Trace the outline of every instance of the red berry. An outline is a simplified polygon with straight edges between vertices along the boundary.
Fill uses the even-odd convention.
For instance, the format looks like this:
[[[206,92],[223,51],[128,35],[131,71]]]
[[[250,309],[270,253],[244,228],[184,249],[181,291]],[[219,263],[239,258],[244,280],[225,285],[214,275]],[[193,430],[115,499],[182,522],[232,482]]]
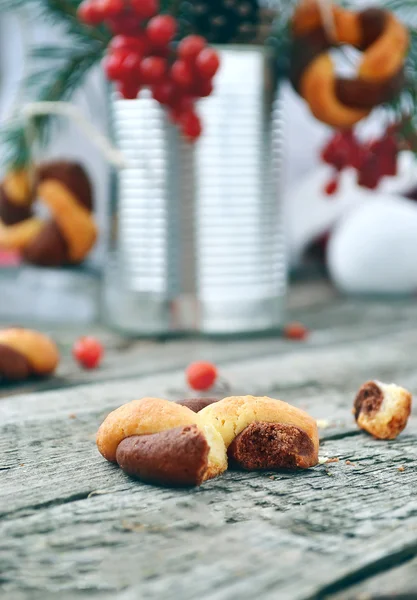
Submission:
[[[100,0],[100,9],[105,19],[106,18],[111,18],[120,14],[124,11],[125,5],[124,0]]]
[[[208,389],[213,386],[217,378],[217,368],[213,363],[201,361],[190,364],[186,370],[186,378],[189,385],[193,390],[203,391]]]
[[[181,129],[183,134],[188,140],[193,141],[199,138],[202,132],[202,127],[200,119],[196,113],[192,110],[191,110],[184,113],[181,117]]]
[[[93,26],[98,24],[103,21],[103,14],[100,6],[96,3],[91,0],[86,0],[79,5],[77,12],[77,16],[79,20],[88,25]]]
[[[139,18],[144,20],[153,17],[158,13],[159,9],[159,0],[130,0],[131,7],[135,13]]]
[[[177,23],[174,17],[167,15],[159,15],[152,18],[147,25],[146,32],[148,38],[151,43],[157,47],[166,46],[171,42],[175,35],[177,28]]]
[[[185,62],[180,60],[176,60],[173,64],[171,68],[171,76],[173,81],[180,87],[185,89],[190,88],[193,82],[193,74],[192,70],[189,65]]]
[[[147,40],[144,35],[140,36],[118,35],[114,37],[109,45],[110,50],[117,50],[122,49],[135,51],[138,55],[144,56],[148,50],[148,44]]]
[[[213,84],[211,80],[207,79],[208,80],[203,80],[198,82],[193,86],[193,90],[197,96],[202,98],[207,97],[211,95],[213,91]]]
[[[73,355],[75,359],[82,366],[87,369],[95,369],[100,365],[104,352],[103,346],[95,337],[85,336],[76,341],[73,347]]]
[[[371,189],[376,189],[380,182],[382,175],[380,168],[378,157],[372,152],[368,152],[368,153],[358,173],[358,185],[364,187]]]
[[[173,99],[174,95],[174,87],[171,81],[164,81],[166,82],[159,83],[153,86],[152,89],[153,98],[163,105],[170,105]]]
[[[309,332],[307,328],[302,324],[297,322],[293,322],[285,326],[284,331],[284,336],[286,339],[293,340],[303,341],[309,336]]]
[[[337,177],[335,177],[329,181],[325,187],[325,194],[328,195],[334,195],[338,190],[339,185],[339,181]]]
[[[196,69],[199,74],[205,79],[211,79],[215,75],[219,68],[220,64],[220,60],[218,55],[216,51],[211,48],[204,48],[199,54],[196,59]]]
[[[117,35],[136,36],[140,31],[140,24],[137,17],[133,13],[129,11],[124,11],[126,12],[114,17],[110,18],[106,20],[106,22],[113,33]]]
[[[106,75],[109,80],[114,81],[119,80],[123,78],[123,69],[122,65],[124,60],[129,54],[128,50],[119,49],[119,50],[112,52],[106,56],[103,60],[103,67]]]
[[[130,51],[127,55],[122,62],[121,69],[121,79],[139,81],[140,77],[140,69],[142,58],[135,52]]]
[[[202,36],[196,35],[189,35],[183,39],[180,43],[178,47],[178,52],[179,58],[187,62],[194,63],[200,53],[206,46],[206,40]]]
[[[151,84],[158,83],[162,81],[167,71],[167,63],[166,59],[159,57],[151,56],[142,60],[140,67],[140,73],[143,83],[147,84]]]

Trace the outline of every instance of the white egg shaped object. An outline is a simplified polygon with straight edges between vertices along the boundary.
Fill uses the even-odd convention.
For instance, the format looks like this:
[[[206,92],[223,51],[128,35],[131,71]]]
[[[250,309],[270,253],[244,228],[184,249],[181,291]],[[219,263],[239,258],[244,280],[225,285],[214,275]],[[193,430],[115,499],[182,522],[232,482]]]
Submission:
[[[338,224],[332,234],[327,251],[327,262],[332,281],[341,292],[352,294],[371,294],[404,295],[417,291],[417,203],[395,196],[376,195],[366,203],[352,209]]]

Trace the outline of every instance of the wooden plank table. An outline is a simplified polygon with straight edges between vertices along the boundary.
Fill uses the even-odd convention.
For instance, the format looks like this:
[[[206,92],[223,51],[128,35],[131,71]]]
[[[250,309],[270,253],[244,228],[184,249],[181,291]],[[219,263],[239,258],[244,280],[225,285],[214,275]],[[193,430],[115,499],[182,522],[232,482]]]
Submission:
[[[276,337],[228,341],[186,339],[162,343],[126,341],[111,333],[100,331],[109,351],[102,370],[92,373],[79,372],[70,359],[70,347],[76,331],[54,331],[65,357],[56,379],[2,389],[0,404],[0,599],[5,600],[35,600],[92,598],[129,600],[144,599],[213,600],[346,598],[417,597],[417,420],[413,414],[407,429],[395,442],[379,442],[357,429],[351,418],[353,396],[361,383],[370,378],[393,381],[417,392],[417,301],[390,303],[339,299],[325,286],[302,286],[292,291],[290,316],[302,319],[314,331],[307,343],[291,343]],[[322,464],[306,472],[253,473],[231,472],[194,490],[175,490],[147,485],[130,479],[99,456],[94,441],[96,429],[107,413],[121,403],[149,394],[173,399],[186,396],[182,370],[190,360],[204,357],[216,360],[233,393],[277,396],[306,409],[320,421]],[[339,458],[338,462],[324,463],[325,458]]]

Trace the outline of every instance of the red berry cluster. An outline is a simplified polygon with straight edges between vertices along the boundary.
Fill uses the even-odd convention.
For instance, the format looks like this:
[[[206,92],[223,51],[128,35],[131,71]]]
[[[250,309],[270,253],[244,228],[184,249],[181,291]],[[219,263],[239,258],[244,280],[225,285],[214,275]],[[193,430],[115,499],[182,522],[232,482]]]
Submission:
[[[399,150],[395,127],[389,127],[381,138],[364,143],[359,140],[352,130],[337,132],[324,147],[321,155],[324,162],[334,167],[336,172],[325,188],[326,194],[332,195],[338,191],[340,173],[347,167],[351,167],[357,171],[357,179],[358,185],[371,189],[376,189],[384,176],[396,176]]]
[[[184,136],[190,140],[195,140],[200,136],[202,129],[200,119],[195,110],[196,101],[200,98],[209,96],[213,89],[212,80],[220,65],[219,57],[213,49],[208,47],[205,39],[197,35],[190,35],[182,40],[175,51],[171,46],[177,31],[177,21],[171,15],[159,14],[159,0],[85,0],[79,7],[78,16],[84,23],[93,26],[104,22],[115,35],[110,44],[104,62],[104,69],[108,79],[115,82],[120,93],[126,99],[135,99],[142,88],[150,88],[155,99],[168,108],[171,119],[179,125]]]

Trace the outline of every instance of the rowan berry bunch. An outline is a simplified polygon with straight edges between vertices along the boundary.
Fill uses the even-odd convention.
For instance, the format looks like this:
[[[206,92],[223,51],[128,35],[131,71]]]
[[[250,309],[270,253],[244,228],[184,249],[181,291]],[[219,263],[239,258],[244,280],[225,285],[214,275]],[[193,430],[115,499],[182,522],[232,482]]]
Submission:
[[[218,54],[208,46],[205,38],[195,35],[186,36],[175,49],[172,44],[177,32],[177,21],[173,16],[166,14],[159,14],[159,0],[85,0],[79,7],[78,15],[80,20],[91,26],[106,24],[114,35],[109,45],[104,62],[104,68],[107,78],[115,83],[120,94],[126,99],[135,99],[142,88],[149,88],[157,101],[168,109],[172,121],[178,124],[184,136],[191,141],[197,139],[202,131],[201,121],[196,111],[196,102],[201,98],[209,96],[213,90],[213,79],[220,65]]]
[[[398,168],[398,158],[400,147],[397,139],[395,126],[390,126],[380,138],[367,142],[361,142],[352,130],[336,132],[324,148],[321,155],[323,161],[335,168],[335,174],[326,186],[325,191],[329,196],[336,193],[338,189],[340,173],[346,168],[350,167],[357,171],[357,179],[358,185],[371,189],[376,189],[384,176],[396,176]]]

